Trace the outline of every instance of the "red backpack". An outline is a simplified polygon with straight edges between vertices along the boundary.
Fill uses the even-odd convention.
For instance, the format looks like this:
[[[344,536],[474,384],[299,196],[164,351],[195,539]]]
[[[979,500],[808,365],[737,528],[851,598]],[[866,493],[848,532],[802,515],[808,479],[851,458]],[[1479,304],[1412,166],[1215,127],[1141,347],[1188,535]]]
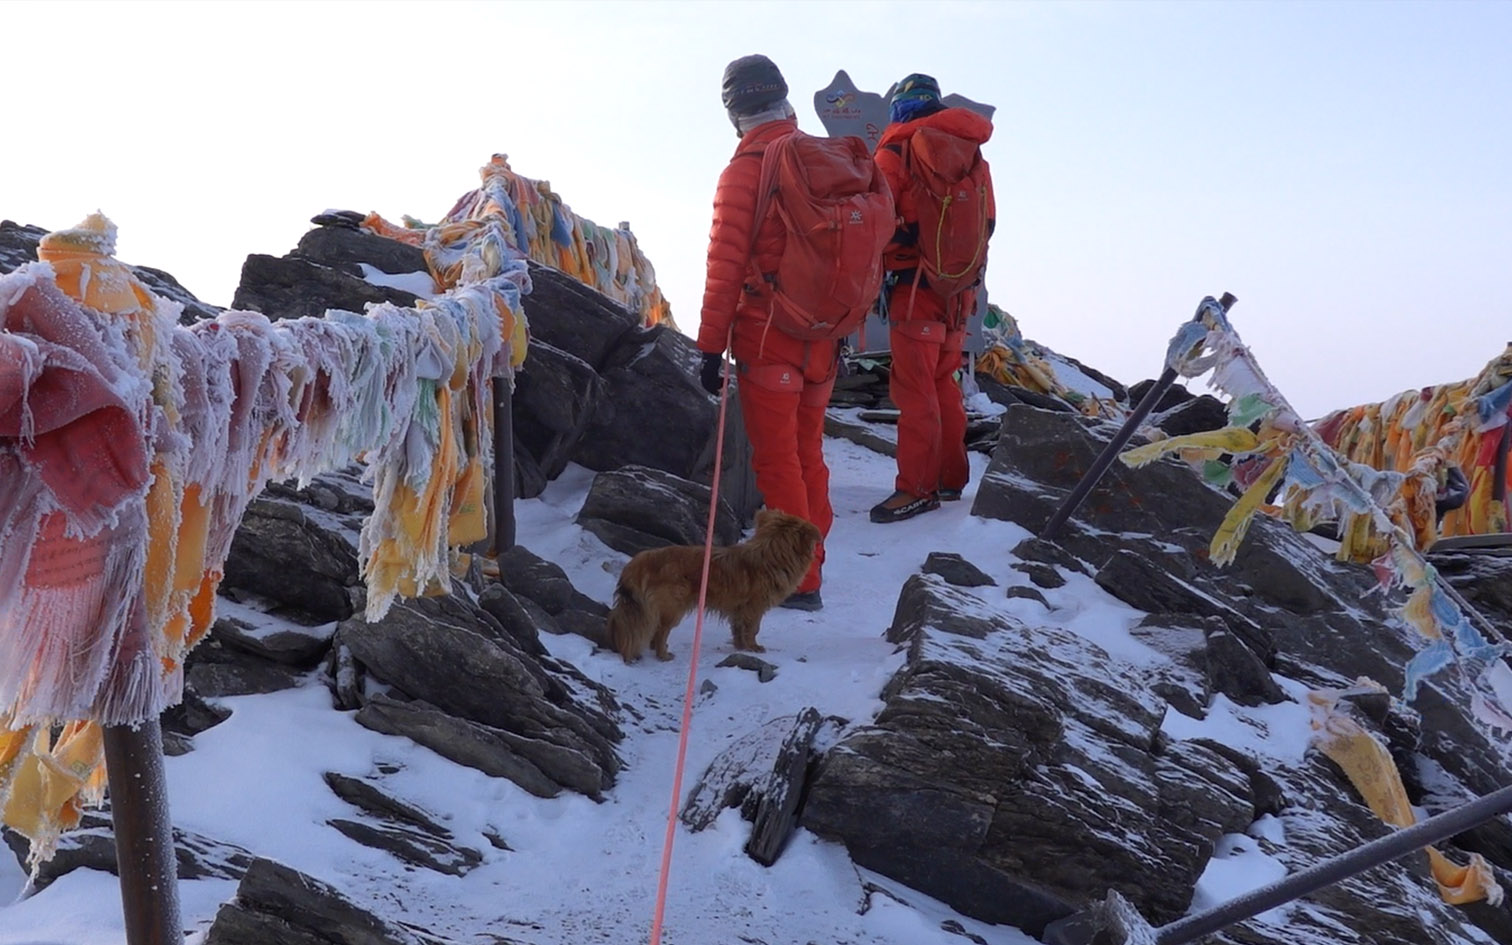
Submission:
[[[911,136],[904,151],[905,166],[910,173],[910,191],[918,218],[917,250],[931,289],[946,300],[977,283],[985,264],[992,193],[989,169],[977,143],[935,128],[922,127]]]
[[[786,244],[775,271],[761,273],[773,289],[772,324],[790,336],[805,340],[836,339],[853,333],[877,300],[883,279],[882,252],[895,231],[897,217],[890,191],[861,137],[824,138],[796,131],[769,144],[764,154],[754,231],[759,231],[770,209],[786,227]]]

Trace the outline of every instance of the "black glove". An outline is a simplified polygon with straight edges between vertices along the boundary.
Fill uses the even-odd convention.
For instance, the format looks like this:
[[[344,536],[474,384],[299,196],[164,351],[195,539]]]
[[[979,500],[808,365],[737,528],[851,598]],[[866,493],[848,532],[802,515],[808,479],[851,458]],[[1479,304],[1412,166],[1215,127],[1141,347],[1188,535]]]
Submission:
[[[704,352],[702,356],[702,361],[700,369],[700,382],[704,389],[712,395],[720,396],[724,381],[722,375],[724,359],[722,354]]]

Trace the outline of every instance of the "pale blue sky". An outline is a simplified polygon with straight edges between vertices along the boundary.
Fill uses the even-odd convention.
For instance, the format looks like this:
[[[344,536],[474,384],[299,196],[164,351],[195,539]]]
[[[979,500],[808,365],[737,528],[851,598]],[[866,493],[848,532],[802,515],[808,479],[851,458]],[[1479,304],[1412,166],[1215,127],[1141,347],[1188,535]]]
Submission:
[[[933,73],[944,88],[997,106],[995,137],[984,150],[994,169],[1000,216],[987,278],[992,299],[1016,315],[1027,335],[1129,382],[1158,371],[1166,340],[1204,294],[1236,293],[1235,323],[1273,379],[1305,415],[1475,373],[1512,338],[1507,255],[1512,247],[1512,55],[1512,3],[1089,3],[323,3],[6,3],[0,7],[10,81],[0,153],[0,217],[56,229],[100,208],[121,227],[121,258],[169,270],[206,301],[228,304],[246,254],[288,252],[320,209],[342,208],[436,219],[477,182],[477,169],[498,150],[523,174],[548,180],[575,210],[602,223],[630,220],[684,329],[696,330],[713,184],[736,142],[717,99],[721,70],[732,57],[764,51],[785,71],[803,127],[820,134],[811,95],[843,67],[863,90],[881,91],[910,71]]]

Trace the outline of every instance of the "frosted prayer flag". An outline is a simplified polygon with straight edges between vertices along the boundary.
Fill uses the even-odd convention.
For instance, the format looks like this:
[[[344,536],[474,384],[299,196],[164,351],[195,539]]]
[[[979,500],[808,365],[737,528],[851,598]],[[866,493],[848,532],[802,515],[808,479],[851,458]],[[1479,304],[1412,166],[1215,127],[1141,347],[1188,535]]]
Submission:
[[[273,322],[260,313],[231,311],[188,327],[178,324],[179,305],[154,296],[114,255],[115,226],[97,213],[75,228],[43,237],[37,261],[0,278],[0,536],[8,551],[0,565],[0,817],[32,839],[32,862],[41,861],[103,784],[100,727],[152,720],[182,697],[183,656],[207,633],[231,540],[247,506],[269,480],[301,479],[363,459],[374,485],[374,509],[359,538],[369,620],[381,617],[396,597],[449,590],[451,547],[487,534],[479,486],[492,475],[490,378],[512,384],[515,340],[525,337],[519,298],[529,287],[526,263],[511,249],[492,255],[486,242],[458,242],[464,283],[410,310],[382,304],[361,315],[346,312]]]

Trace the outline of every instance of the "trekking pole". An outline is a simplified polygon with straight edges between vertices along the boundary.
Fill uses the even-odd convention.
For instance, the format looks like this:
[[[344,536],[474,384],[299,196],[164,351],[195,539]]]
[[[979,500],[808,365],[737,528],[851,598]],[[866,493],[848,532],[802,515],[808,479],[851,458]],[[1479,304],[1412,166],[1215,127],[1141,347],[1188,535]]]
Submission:
[[[1143,421],[1174,383],[1177,375],[1175,368],[1168,366],[1150,389],[1135,407],[1123,424],[1040,532],[1039,538],[1053,540],[1061,528],[1105,474],[1115,457],[1123,448]],[[1232,294],[1225,292],[1217,302],[1227,312],[1237,300]],[[1197,321],[1211,297],[1205,298],[1191,321]]]
[[[177,883],[177,866],[167,794],[160,723],[156,717],[133,725],[102,726],[104,749],[126,945],[169,945],[183,940]]]

